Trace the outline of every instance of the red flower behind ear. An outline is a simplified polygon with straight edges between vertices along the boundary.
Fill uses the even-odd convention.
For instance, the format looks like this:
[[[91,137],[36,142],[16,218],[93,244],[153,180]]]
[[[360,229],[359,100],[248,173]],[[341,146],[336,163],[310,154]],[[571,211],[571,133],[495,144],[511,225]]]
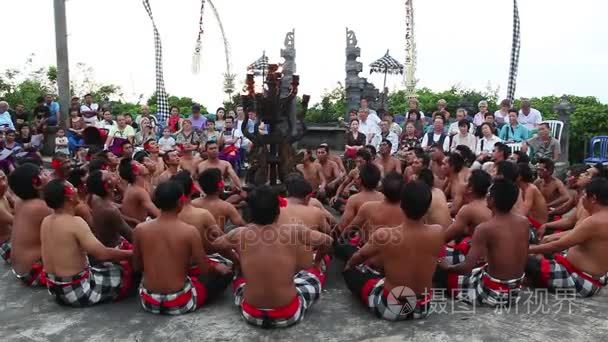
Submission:
[[[288,203],[287,199],[281,196],[277,196],[278,198],[279,203],[279,207],[282,208],[286,207]]]
[[[131,164],[131,168],[133,172],[133,173],[137,174],[139,173],[139,169],[138,165],[134,164]]]
[[[71,196],[75,194],[75,193],[74,189],[68,186],[64,186],[64,194],[67,196]]]
[[[217,184],[218,190],[223,190],[225,186],[225,184],[223,180],[220,180]]]
[[[60,160],[56,159],[53,159],[51,163],[51,167],[56,170],[61,168],[62,164]]]
[[[193,182],[190,189],[190,194],[194,193],[199,192],[196,186],[195,187],[195,183]]]
[[[36,185],[40,185],[41,181],[39,177],[37,176],[36,176],[32,178],[32,184],[38,186]]]
[[[187,199],[186,195],[182,195],[181,197],[180,195],[179,202],[183,203],[187,202],[188,198]]]

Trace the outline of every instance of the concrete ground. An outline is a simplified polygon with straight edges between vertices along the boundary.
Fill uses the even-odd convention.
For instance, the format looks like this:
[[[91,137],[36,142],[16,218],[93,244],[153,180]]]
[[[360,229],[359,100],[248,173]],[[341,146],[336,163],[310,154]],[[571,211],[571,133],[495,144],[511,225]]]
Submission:
[[[135,297],[125,301],[82,309],[62,307],[56,304],[44,289],[30,289],[23,286],[16,280],[8,267],[2,263],[0,269],[0,341],[188,341],[193,340],[216,341],[234,340],[263,341],[279,340],[284,341],[376,341],[495,341],[499,340],[554,341],[560,340],[579,341],[608,341],[608,322],[605,315],[608,304],[608,294],[603,294],[591,299],[558,300],[552,297],[542,306],[532,300],[520,303],[518,313],[496,312],[492,309],[454,305],[452,301],[438,302],[436,309],[447,313],[436,313],[423,320],[416,321],[388,322],[377,319],[354,298],[345,286],[340,273],[343,263],[334,261],[331,266],[329,279],[321,299],[308,313],[302,322],[291,328],[276,330],[265,330],[247,325],[242,321],[236,308],[231,304],[232,295],[227,291],[223,297],[194,313],[176,317],[158,316],[144,312]]]

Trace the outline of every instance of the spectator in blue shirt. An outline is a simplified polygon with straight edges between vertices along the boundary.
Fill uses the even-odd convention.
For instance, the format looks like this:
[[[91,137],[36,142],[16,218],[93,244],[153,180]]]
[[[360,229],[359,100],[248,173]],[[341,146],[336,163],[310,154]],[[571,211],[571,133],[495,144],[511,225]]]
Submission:
[[[14,130],[15,128],[9,110],[8,112],[9,107],[8,103],[5,101],[0,101],[0,130],[4,131],[8,129]]]
[[[508,116],[508,123],[503,126],[500,131],[499,136],[503,141],[508,142],[521,142],[529,138],[529,132],[527,128],[523,125],[518,122],[518,111],[515,109],[509,109]]]
[[[48,93],[45,97],[45,106],[47,106],[48,107],[50,111],[50,115],[46,121],[46,125],[52,126],[56,126],[59,120],[60,110],[60,106],[58,102],[54,101],[53,100],[53,96],[49,94]]]

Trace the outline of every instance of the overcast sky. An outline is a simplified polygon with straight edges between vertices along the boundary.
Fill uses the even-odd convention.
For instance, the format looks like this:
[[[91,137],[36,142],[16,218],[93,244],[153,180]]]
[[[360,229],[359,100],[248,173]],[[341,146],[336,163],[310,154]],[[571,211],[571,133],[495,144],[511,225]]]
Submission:
[[[231,47],[232,66],[240,82],[244,77],[246,66],[266,52],[272,61],[279,62],[285,33],[296,28],[297,71],[301,76],[300,93],[311,94],[316,102],[322,92],[344,81],[345,26],[356,32],[362,54],[360,61],[365,65],[363,75],[381,87],[382,75],[370,75],[367,65],[390,49],[391,55],[401,61],[405,59],[404,24],[405,9],[403,0],[256,0],[215,0]],[[608,2],[600,0],[519,0],[522,43],[516,96],[537,96],[566,93],[596,96],[608,103],[608,27],[605,23]],[[500,87],[500,97],[506,92],[510,56],[512,21],[512,0],[414,0],[419,85],[442,91],[455,84],[479,89]],[[96,80],[120,84],[127,100],[134,100],[142,92],[147,98],[155,89],[153,29],[140,0],[68,0],[66,4],[70,63],[73,70],[76,63],[82,62],[94,67]],[[208,3],[205,14],[201,73],[192,75],[191,60],[197,32],[200,0],[150,0],[163,45],[166,91],[172,94],[192,97],[213,111],[225,97],[222,90],[222,75],[225,70],[223,43],[217,22]],[[21,66],[31,53],[35,54],[35,65],[55,64],[53,0],[0,0],[2,24],[0,69]],[[399,76],[388,76],[390,89],[402,88],[403,79]]]

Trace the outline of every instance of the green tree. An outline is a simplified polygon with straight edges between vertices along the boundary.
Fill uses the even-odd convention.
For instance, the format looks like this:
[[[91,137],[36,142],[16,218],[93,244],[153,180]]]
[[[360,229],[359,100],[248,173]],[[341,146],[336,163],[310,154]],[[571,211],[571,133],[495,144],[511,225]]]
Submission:
[[[321,102],[313,105],[312,107],[308,109],[305,119],[306,122],[313,123],[337,123],[339,118],[343,117],[344,113],[346,112],[345,91],[344,87],[340,84],[337,87],[330,91],[325,91],[321,98]]]

